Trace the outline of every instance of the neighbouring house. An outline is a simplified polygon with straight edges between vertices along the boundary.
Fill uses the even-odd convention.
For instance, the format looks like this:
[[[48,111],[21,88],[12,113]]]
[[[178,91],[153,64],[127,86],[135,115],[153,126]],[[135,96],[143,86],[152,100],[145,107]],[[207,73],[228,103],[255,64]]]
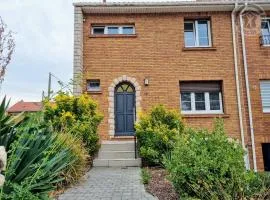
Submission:
[[[146,2],[128,3],[122,2],[114,3],[110,2],[96,3],[74,3],[74,78],[75,82],[73,94],[77,95],[86,92],[99,102],[104,119],[99,129],[100,137],[104,144],[115,144],[121,139],[132,140],[134,133],[134,123],[139,117],[138,112],[147,110],[156,104],[163,104],[170,108],[179,109],[189,125],[196,127],[208,128],[212,127],[214,118],[219,117],[224,119],[226,129],[230,136],[239,140],[244,148],[248,151],[248,155],[245,159],[247,166],[257,171],[270,170],[270,4],[269,0],[248,0],[244,1],[224,0],[198,0],[196,1],[166,2]],[[101,157],[97,165],[114,165],[106,151],[108,157]],[[115,153],[114,158],[119,154]]]
[[[37,112],[42,110],[42,102],[25,102],[22,100],[16,103],[7,110],[8,113],[14,115],[18,114],[22,112]]]

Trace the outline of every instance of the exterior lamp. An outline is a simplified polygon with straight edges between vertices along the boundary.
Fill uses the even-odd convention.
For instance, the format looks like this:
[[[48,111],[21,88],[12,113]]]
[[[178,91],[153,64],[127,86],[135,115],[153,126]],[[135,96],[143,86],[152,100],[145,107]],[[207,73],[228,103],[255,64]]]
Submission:
[[[146,78],[144,80],[144,85],[147,86],[149,85],[149,80],[150,79]]]

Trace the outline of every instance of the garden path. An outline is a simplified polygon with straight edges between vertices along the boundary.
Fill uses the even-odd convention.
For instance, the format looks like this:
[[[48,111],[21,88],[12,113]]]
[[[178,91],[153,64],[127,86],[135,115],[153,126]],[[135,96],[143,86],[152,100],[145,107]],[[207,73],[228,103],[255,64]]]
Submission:
[[[94,167],[84,176],[85,180],[83,180],[77,185],[67,190],[61,195],[58,198],[58,200],[154,200],[158,199],[145,191],[144,186],[141,182],[140,173],[140,167],[116,168]]]

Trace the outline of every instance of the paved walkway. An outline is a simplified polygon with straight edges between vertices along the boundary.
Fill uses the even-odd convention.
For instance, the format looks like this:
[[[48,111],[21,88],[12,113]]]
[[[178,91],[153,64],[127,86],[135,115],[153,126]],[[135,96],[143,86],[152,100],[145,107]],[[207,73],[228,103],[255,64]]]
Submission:
[[[92,168],[86,175],[86,180],[82,181],[80,184],[69,189],[57,199],[62,200],[157,200],[152,195],[146,192],[143,185],[140,180],[140,168],[136,167],[132,167],[124,169],[118,168],[107,168],[100,167],[96,168]]]

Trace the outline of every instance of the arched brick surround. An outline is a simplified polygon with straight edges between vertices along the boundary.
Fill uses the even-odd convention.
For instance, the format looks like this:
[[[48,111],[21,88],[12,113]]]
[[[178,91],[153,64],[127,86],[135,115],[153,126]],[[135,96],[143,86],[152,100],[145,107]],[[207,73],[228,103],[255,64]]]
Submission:
[[[126,76],[127,75],[123,75],[123,76],[117,78],[113,80],[112,84],[111,84],[108,89],[109,93],[108,99],[109,103],[108,113],[109,112],[108,122],[109,128],[109,135],[110,137],[114,137],[115,133],[115,123],[114,104],[114,97],[115,87],[120,83],[124,81],[130,82],[135,88],[135,92],[136,108],[136,122],[138,119],[138,114],[141,109],[141,104],[140,106],[141,98],[141,87],[135,78]]]

